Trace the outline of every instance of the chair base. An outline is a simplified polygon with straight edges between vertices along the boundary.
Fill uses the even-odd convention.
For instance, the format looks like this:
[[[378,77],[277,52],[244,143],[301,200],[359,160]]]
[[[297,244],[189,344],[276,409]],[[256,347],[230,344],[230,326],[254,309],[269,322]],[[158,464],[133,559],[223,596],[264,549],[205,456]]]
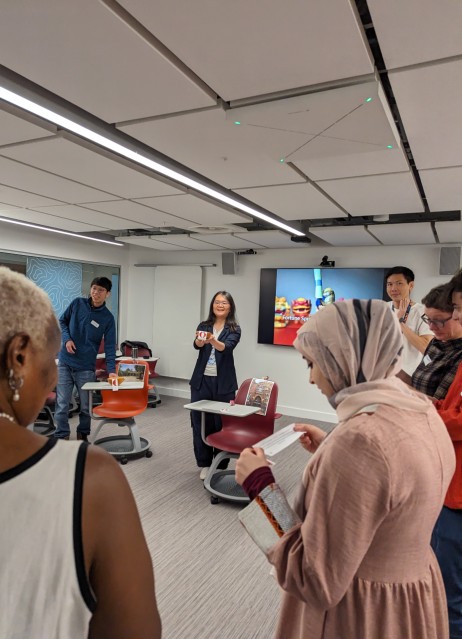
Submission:
[[[41,435],[49,437],[56,431],[53,414],[48,406],[45,406],[39,415],[39,418],[34,422],[32,430],[37,433]]]
[[[150,449],[151,444],[150,441],[142,437],[139,438],[140,444],[140,448],[135,450],[132,438],[130,435],[121,435],[117,436],[110,436],[99,439],[92,443],[100,447],[120,461],[123,465],[127,463],[129,459],[134,459],[145,456],[147,457],[151,457],[153,453]]]
[[[159,404],[161,404],[161,399],[159,394],[155,386],[153,384],[153,388],[149,391],[148,395],[148,399],[147,406],[150,407],[154,408],[155,407]]]
[[[54,425],[47,423],[35,422],[33,425],[33,432],[47,437],[52,436],[55,431],[56,431],[56,427]]]
[[[211,503],[217,503],[217,498],[235,503],[248,504],[250,500],[243,489],[235,480],[235,474],[234,470],[222,470],[218,469],[218,465],[225,459],[236,459],[240,455],[225,452],[223,451],[217,455],[214,459],[207,475],[204,481],[204,487],[212,496]]]
[[[100,446],[117,459],[123,464],[127,463],[129,459],[143,457],[141,456],[152,457],[152,451],[150,450],[151,442],[147,439],[139,436],[138,428],[133,418],[102,418],[95,431],[92,441],[93,445]],[[129,435],[117,435],[100,438],[98,436],[102,427],[106,424],[116,424],[121,427],[125,425],[129,430]]]

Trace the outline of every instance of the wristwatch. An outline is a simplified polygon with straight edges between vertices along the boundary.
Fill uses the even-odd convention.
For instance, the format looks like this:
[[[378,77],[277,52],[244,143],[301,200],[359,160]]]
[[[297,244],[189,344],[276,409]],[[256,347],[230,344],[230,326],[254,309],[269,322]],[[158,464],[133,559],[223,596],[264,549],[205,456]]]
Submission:
[[[406,319],[404,318],[400,318],[399,321],[399,323],[403,323],[402,324],[406,323]]]

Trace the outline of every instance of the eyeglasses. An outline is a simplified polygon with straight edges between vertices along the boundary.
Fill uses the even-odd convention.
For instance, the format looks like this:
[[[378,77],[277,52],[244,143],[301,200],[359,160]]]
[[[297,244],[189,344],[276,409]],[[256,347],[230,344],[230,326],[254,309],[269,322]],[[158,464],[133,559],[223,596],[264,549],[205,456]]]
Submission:
[[[421,318],[426,324],[430,326],[432,323],[436,328],[441,329],[445,326],[446,322],[452,319],[452,315],[445,319],[441,320],[435,320],[431,319],[426,315],[425,314],[421,316]]]
[[[226,301],[214,301],[214,305],[217,306],[230,306],[230,303]]]

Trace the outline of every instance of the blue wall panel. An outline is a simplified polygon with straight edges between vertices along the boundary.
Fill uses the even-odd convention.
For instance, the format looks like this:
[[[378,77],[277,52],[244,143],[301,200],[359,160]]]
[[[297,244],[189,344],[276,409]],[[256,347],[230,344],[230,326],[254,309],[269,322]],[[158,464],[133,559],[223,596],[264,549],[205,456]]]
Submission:
[[[82,295],[82,265],[74,262],[53,259],[33,257],[27,257],[27,276],[39,286],[47,292],[52,302],[55,313],[59,317],[73,299]]]

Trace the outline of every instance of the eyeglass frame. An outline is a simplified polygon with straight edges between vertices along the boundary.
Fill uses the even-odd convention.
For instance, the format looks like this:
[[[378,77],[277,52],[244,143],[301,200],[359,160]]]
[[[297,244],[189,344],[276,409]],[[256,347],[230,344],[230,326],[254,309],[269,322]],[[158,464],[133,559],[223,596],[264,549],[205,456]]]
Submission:
[[[429,327],[431,323],[432,324],[436,327],[442,329],[445,325],[450,319],[454,319],[452,315],[447,318],[443,320],[436,320],[430,319],[426,314],[422,314],[421,317],[425,324],[427,324]]]

